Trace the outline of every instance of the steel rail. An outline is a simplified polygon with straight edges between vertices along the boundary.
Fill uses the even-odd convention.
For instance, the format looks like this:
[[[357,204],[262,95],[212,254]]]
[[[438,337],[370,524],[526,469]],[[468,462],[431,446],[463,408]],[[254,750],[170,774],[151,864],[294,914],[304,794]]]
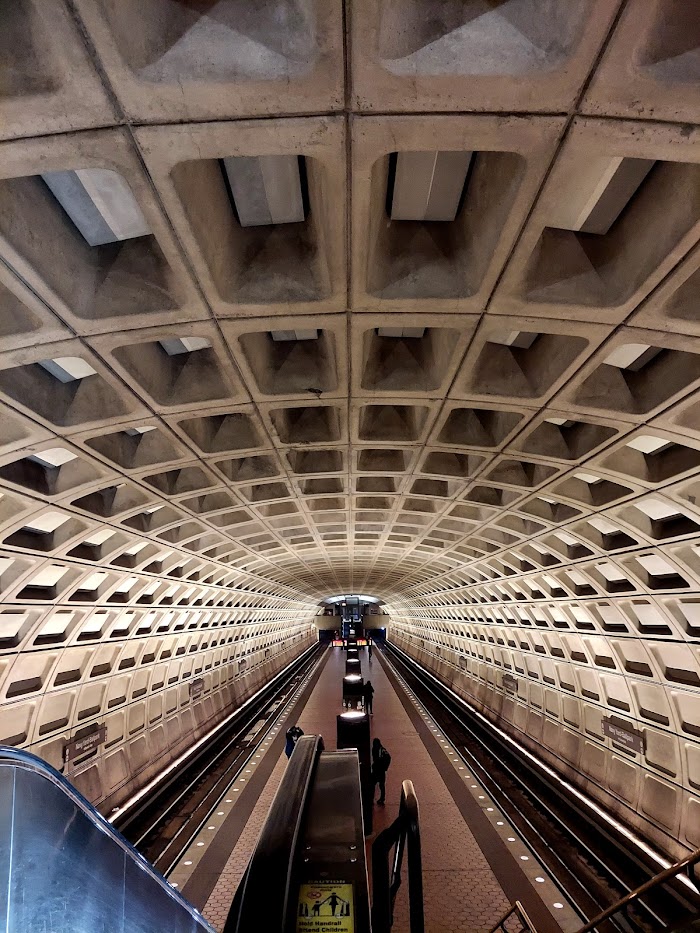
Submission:
[[[623,890],[629,889],[629,885],[619,874],[609,860],[605,860],[558,814],[546,802],[546,797],[531,786],[499,756],[498,760],[499,766],[525,793],[534,798],[538,806],[564,831],[571,841],[599,866],[604,874]],[[455,694],[455,700],[460,700],[460,704],[447,702],[427,683],[427,676],[434,680],[443,693],[454,694],[449,688],[441,684],[430,672],[424,671],[409,658],[405,661],[404,653],[390,644],[391,654],[445,710],[474,741],[493,756],[493,751],[476,730],[470,727],[460,715],[455,715],[455,709],[463,708],[464,713],[469,714],[473,712],[464,701]],[[584,910],[571,890],[571,879],[585,893],[588,899],[599,906],[599,897],[593,894],[582,884],[575,873],[566,867],[562,859],[543,838],[541,833],[535,829],[535,833],[559,865],[564,867],[564,875],[570,880],[563,884],[561,878],[557,878],[571,904],[583,919],[590,915],[590,910]],[[469,760],[459,751],[466,764],[478,771],[485,782],[495,789],[498,796],[508,804],[504,809],[513,808],[531,830],[532,822],[504,792],[493,777],[465,746],[464,752],[469,756]],[[587,824],[593,826],[605,842],[614,844],[617,850],[635,870],[649,873],[650,868],[601,825],[594,823],[589,814],[582,813]],[[546,781],[546,774],[537,774],[524,762],[527,771],[551,793],[552,791],[569,807],[577,811],[575,803],[562,793],[561,789]],[[651,907],[637,898],[635,902],[638,908],[644,909],[649,916],[655,930],[669,929],[670,925]],[[620,917],[611,921],[617,929],[629,932],[643,927],[626,917]],[[698,891],[686,877],[682,879],[692,892],[690,897],[683,896],[682,905],[690,905]],[[490,724],[484,716],[478,716],[477,725],[487,729]],[[505,746],[494,728],[491,736],[503,747]],[[681,903],[679,894],[672,890],[666,892]],[[515,754],[511,748],[505,748],[509,756]],[[641,887],[645,887],[652,879],[648,879]]]

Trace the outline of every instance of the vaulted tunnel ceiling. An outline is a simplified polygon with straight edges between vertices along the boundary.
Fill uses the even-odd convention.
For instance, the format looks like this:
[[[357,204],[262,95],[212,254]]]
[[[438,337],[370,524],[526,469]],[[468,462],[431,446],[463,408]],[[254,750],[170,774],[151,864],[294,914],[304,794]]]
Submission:
[[[20,0],[2,9],[0,139],[0,740],[30,747],[59,765],[67,737],[109,718],[114,764],[83,782],[94,800],[118,799],[156,752],[146,726],[179,715],[180,729],[159,740],[164,755],[193,732],[165,696],[187,678],[209,672],[213,719],[225,703],[223,671],[245,656],[278,666],[309,641],[319,598],[344,591],[384,598],[397,636],[414,653],[441,645],[443,664],[465,655],[474,682],[507,668],[560,697],[545,714],[565,719],[562,696],[602,713],[616,712],[648,730],[651,756],[619,765],[575,762],[623,813],[638,811],[659,843],[700,844],[700,695],[700,313],[700,21],[692,5],[666,0],[584,0],[558,5],[538,0],[384,0],[191,3],[184,0]],[[563,726],[597,748],[611,747],[578,710]],[[646,805],[641,773],[657,782]]]

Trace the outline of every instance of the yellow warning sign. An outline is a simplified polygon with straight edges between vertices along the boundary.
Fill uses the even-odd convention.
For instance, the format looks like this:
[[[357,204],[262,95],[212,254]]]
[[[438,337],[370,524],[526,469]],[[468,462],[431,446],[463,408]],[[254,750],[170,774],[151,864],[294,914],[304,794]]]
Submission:
[[[297,916],[297,933],[354,933],[353,884],[323,881],[304,884],[300,885]]]

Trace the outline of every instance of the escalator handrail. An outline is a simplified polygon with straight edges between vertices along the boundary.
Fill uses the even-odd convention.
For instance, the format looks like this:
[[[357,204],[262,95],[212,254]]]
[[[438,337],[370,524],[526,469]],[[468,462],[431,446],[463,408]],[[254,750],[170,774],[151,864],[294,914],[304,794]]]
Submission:
[[[170,899],[174,901],[191,916],[201,929],[215,933],[214,929],[190,903],[175,889],[166,880],[96,809],[63,775],[42,759],[26,750],[0,745],[0,766],[39,774],[58,788],[87,818],[96,829],[109,837],[126,855],[133,862],[164,890]]]
[[[398,818],[377,836],[372,846],[372,933],[388,933],[393,923],[393,912],[395,897],[402,882],[401,871],[404,849],[407,849],[408,863],[409,905],[410,933],[424,933],[424,923],[421,846],[418,802],[412,782],[406,779],[402,784]],[[389,867],[389,854],[394,847],[393,869]]]
[[[223,933],[251,933],[260,929],[284,930],[286,926],[295,853],[318,759],[324,748],[323,739],[319,734],[299,737],[274,798],[267,818],[229,914]]]

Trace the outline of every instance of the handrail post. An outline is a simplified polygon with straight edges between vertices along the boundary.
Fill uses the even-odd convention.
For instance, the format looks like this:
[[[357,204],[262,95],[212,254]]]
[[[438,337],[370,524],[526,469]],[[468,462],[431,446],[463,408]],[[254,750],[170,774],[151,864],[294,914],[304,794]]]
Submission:
[[[372,847],[372,886],[373,890],[372,917],[373,933],[388,933],[392,926],[395,897],[402,883],[401,874],[404,850],[407,849],[409,897],[410,933],[424,933],[423,895],[418,806],[414,789],[411,781],[403,781],[398,818],[377,836]],[[389,856],[394,847],[393,870],[389,866]]]
[[[418,803],[411,780],[405,780],[402,785],[401,799],[405,822],[405,831],[407,838],[409,887],[409,905],[410,927],[411,933],[423,933],[424,929],[423,889],[422,880],[422,861]]]
[[[392,924],[391,891],[391,874],[389,866],[389,854],[397,838],[397,825],[397,820],[378,834],[372,846],[372,895],[371,916],[373,933],[388,933]]]

